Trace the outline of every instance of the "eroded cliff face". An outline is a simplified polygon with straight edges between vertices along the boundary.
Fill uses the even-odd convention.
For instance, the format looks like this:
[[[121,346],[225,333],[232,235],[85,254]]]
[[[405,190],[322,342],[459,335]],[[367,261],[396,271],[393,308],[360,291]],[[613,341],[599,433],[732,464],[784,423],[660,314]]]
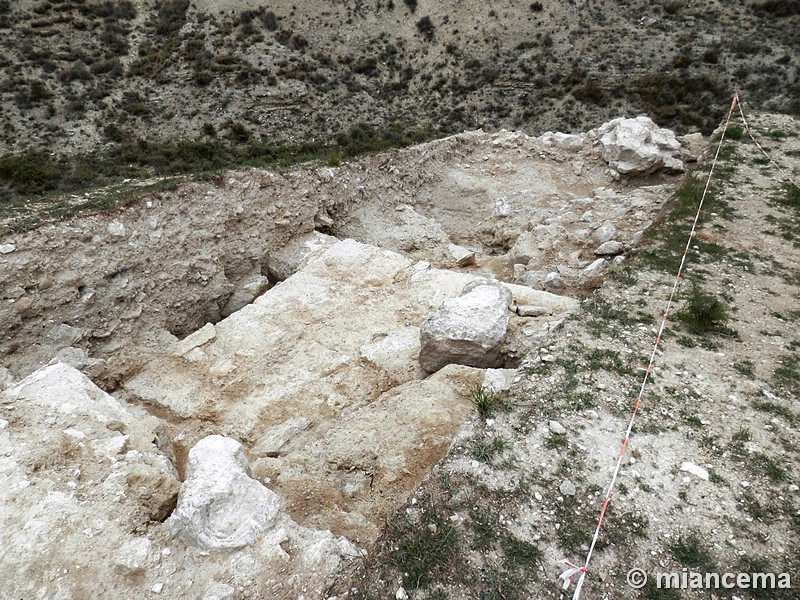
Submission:
[[[501,133],[472,132],[335,168],[307,169],[281,174],[255,170],[229,173],[216,182],[189,182],[174,191],[149,195],[125,209],[50,225],[3,240],[0,279],[5,391],[0,397],[1,431],[17,510],[3,514],[8,544],[3,564],[32,574],[13,591],[79,598],[87,578],[134,595],[143,589],[167,597],[321,597],[347,587],[346,572],[375,541],[388,514],[403,503],[446,452],[471,410],[472,393],[481,387],[499,390],[512,385],[518,367],[577,306],[582,293],[599,285],[611,261],[621,261],[662,210],[685,160],[697,158],[699,139],[678,140],[644,121],[623,121],[583,135]],[[33,523],[41,529],[37,544],[19,543]],[[201,494],[224,473],[226,483],[213,493]],[[36,570],[44,547],[50,570]],[[262,511],[246,499],[267,498]],[[480,323],[469,323],[468,314],[485,314]]]

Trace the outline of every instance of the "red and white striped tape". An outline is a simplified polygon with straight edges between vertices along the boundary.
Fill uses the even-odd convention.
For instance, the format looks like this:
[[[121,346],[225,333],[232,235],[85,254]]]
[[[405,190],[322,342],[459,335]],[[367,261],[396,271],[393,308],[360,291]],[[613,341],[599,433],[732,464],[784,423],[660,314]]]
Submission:
[[[566,590],[570,585],[573,577],[580,573],[572,599],[579,600],[593,554],[600,536],[601,527],[615,487],[630,438],[635,419],[641,403],[645,387],[649,379],[653,366],[655,358],[678,288],[688,254],[696,231],[703,205],[709,189],[713,174],[734,108],[738,105],[741,111],[738,92],[732,98],[730,107],[723,124],[722,132],[716,151],[697,209],[688,238],[667,303],[644,376],[633,409],[621,446],[610,483],[607,489],[593,537],[583,565],[579,566],[565,559],[559,561],[569,567],[558,576],[564,581],[562,587]]]
[[[753,143],[757,148],[778,171],[783,175],[784,179],[791,183],[796,187],[800,187],[795,180],[778,165],[769,155],[753,135],[745,116],[741,102],[737,101],[737,105],[741,116],[742,122],[748,135]]]

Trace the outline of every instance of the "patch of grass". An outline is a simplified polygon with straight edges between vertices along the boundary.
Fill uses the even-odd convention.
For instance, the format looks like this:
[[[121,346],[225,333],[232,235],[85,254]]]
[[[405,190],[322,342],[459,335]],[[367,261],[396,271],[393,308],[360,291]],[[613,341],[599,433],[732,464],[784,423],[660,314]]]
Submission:
[[[788,184],[783,187],[781,195],[776,199],[779,204],[795,209],[800,209],[800,188],[799,188],[793,184]]]
[[[537,361],[536,362],[523,368],[522,371],[527,375],[536,375],[543,376],[547,375],[551,372],[552,368],[552,364],[547,362]]]
[[[438,571],[443,569],[458,555],[459,541],[458,533],[453,525],[437,511],[433,503],[428,498],[420,508],[418,521],[414,521],[405,513],[400,513],[389,520],[387,533],[383,544],[389,549],[388,563],[403,574],[403,584],[406,588],[415,589],[426,587]]]
[[[528,570],[532,570],[540,564],[544,556],[542,550],[535,545],[512,536],[506,536],[501,542],[504,554],[511,567]]]
[[[743,499],[743,509],[753,518],[765,523],[772,523],[781,517],[781,511],[776,507],[766,501],[763,503],[754,495],[750,492],[745,492]]]
[[[686,423],[691,427],[698,429],[702,428],[702,422],[700,418],[696,415],[686,415],[685,418]]]
[[[476,460],[487,463],[490,463],[495,456],[506,448],[506,442],[501,438],[497,437],[493,437],[487,440],[485,438],[475,442],[470,451],[472,457]]]
[[[636,284],[638,280],[638,275],[635,270],[628,265],[622,267],[610,270],[609,276],[614,280],[625,286],[632,286]]]
[[[773,383],[780,389],[793,394],[800,393],[800,355],[796,352],[785,354],[779,358],[779,364],[773,369]]]
[[[469,525],[473,533],[473,536],[471,544],[473,548],[484,551],[490,549],[498,539],[500,528],[497,515],[488,507],[476,504],[469,509]]]
[[[749,359],[744,359],[744,360],[735,362],[733,366],[736,371],[747,378],[752,379],[755,377],[755,365],[753,361]]]
[[[753,403],[753,408],[765,413],[783,417],[789,422],[793,422],[796,420],[797,416],[789,407],[778,404],[776,402],[766,401],[757,401]]]
[[[715,571],[716,562],[712,554],[703,542],[701,536],[695,531],[682,535],[668,546],[669,552],[677,562],[684,566],[693,568],[699,571],[711,572]]]
[[[776,461],[767,455],[760,453],[754,453],[748,462],[748,467],[754,474],[768,477],[774,483],[778,483],[786,481],[789,477],[788,472]]]
[[[566,436],[562,435],[550,434],[547,438],[544,443],[545,448],[552,450],[559,450],[565,448],[569,445]]]
[[[471,401],[479,416],[484,421],[490,417],[496,406],[496,395],[492,390],[479,385],[478,385],[473,388],[471,395]]]
[[[606,349],[600,349],[596,348],[591,350],[587,353],[587,358],[589,362],[589,370],[596,371],[602,369],[615,372],[622,374],[630,374],[632,370],[629,365],[625,364],[617,351]]]
[[[590,332],[594,337],[599,337],[604,333],[612,332],[614,329],[629,326],[634,326],[640,323],[639,314],[633,314],[628,310],[623,307],[618,307],[611,302],[599,293],[595,293],[586,303],[590,317],[588,324]],[[651,317],[647,314],[647,322],[653,321]]]
[[[741,426],[732,436],[732,441],[747,442],[752,440],[752,433],[749,427]]]
[[[735,124],[730,124],[726,129],[725,134],[726,138],[733,140],[741,140],[745,134],[745,130],[743,126]]]
[[[732,330],[724,326],[728,318],[728,308],[726,304],[715,296],[705,292],[698,286],[694,285],[688,297],[684,308],[676,313],[676,318],[680,321],[694,334],[718,333],[731,334]]]

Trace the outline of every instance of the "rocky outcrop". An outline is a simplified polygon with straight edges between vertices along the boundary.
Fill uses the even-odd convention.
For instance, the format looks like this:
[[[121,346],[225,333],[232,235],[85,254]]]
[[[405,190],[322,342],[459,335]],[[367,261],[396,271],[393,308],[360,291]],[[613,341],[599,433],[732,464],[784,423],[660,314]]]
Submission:
[[[502,347],[508,328],[509,313],[508,308],[508,298],[500,287],[493,285],[478,285],[457,298],[447,300],[430,315],[421,325],[419,362],[426,371],[434,372],[448,364],[457,364],[485,368],[497,368],[503,365]]]
[[[681,145],[672,131],[660,128],[648,117],[615,119],[603,125],[597,130],[602,146],[602,157],[617,174],[624,175],[648,175],[660,170],[671,172],[683,172],[684,164],[681,158]]]
[[[300,526],[283,511],[281,498],[254,478],[239,442],[216,435],[206,436],[189,452],[186,481],[181,485],[173,465],[172,446],[163,421],[115,399],[95,386],[84,375],[68,365],[58,364],[41,369],[0,394],[0,469],[3,479],[0,493],[0,572],[17,575],[4,577],[1,591],[9,597],[66,599],[89,597],[141,597],[149,592],[167,597],[230,598],[236,586],[246,591],[245,597],[325,597],[335,574],[363,555],[355,545],[329,531]],[[277,571],[286,577],[279,582],[273,579]],[[292,548],[291,556],[282,547]]]
[[[4,480],[0,490],[0,548],[0,572],[15,572],[17,577],[4,577],[3,592],[11,597],[33,597],[40,595],[55,598],[80,597],[86,589],[101,597],[112,572],[135,575],[153,566],[158,561],[158,549],[140,533],[152,522],[163,521],[173,509],[180,483],[170,460],[171,449],[163,421],[123,405],[97,387],[81,373],[66,364],[57,364],[41,369],[0,394],[0,415],[7,426],[0,429],[0,462]]]
[[[446,434],[431,439],[430,431],[450,432],[469,412],[469,388],[463,385],[464,379],[480,384],[481,374],[445,375],[431,383],[419,362],[423,322],[442,307],[455,306],[456,328],[477,332],[488,323],[493,323],[481,336],[455,343],[440,368],[450,361],[494,367],[503,362],[501,355],[509,321],[525,319],[526,326],[537,330],[560,318],[576,301],[456,270],[435,269],[395,252],[350,240],[338,241],[241,310],[215,324],[208,324],[184,339],[165,346],[162,355],[124,383],[125,396],[186,420],[201,414],[214,421],[216,433],[244,441],[256,458],[252,472],[275,482],[269,487],[285,497],[289,513],[302,524],[327,527],[362,544],[374,539],[389,508],[405,500],[397,494],[417,484],[426,469],[447,450]],[[393,440],[384,453],[393,460],[373,463],[366,459],[348,463],[344,457],[364,440],[364,453],[379,445],[384,434]],[[429,457],[410,468],[411,459],[399,461],[401,441],[388,430],[406,421],[402,443],[419,454],[425,449]],[[545,316],[524,319],[508,308],[516,302],[549,307]],[[190,445],[201,439],[190,429],[181,438],[181,445]],[[318,463],[307,459],[312,448],[328,448]],[[430,403],[427,408],[412,409],[414,392]],[[378,495],[365,481],[387,488]],[[455,352],[461,352],[461,361],[450,360]],[[347,436],[335,434],[346,425]],[[404,400],[382,402],[386,396]]]

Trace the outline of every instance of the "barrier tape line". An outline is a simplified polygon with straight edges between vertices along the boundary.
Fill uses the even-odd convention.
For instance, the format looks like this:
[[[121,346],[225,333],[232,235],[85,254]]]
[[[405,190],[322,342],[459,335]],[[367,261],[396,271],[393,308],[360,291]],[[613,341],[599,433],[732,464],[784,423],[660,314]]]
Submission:
[[[694,238],[704,202],[709,190],[712,178],[721,150],[727,128],[734,110],[739,103],[739,95],[735,93],[723,124],[721,136],[712,162],[683,253],[654,344],[652,352],[642,381],[616,462],[615,468],[602,505],[594,534],[584,562],[582,566],[575,565],[565,559],[561,560],[568,568],[558,576],[564,581],[562,587],[565,591],[570,586],[573,576],[581,573],[571,600],[579,600],[593,554],[600,535],[601,528],[620,472],[624,454],[627,448],[633,427],[655,359],[678,288],[691,245]]]
[[[770,163],[773,166],[783,175],[784,179],[788,181],[796,187],[800,188],[800,185],[773,160],[756,139],[753,134],[745,116],[741,102],[738,103],[739,112],[741,116],[742,122],[749,137],[758,150],[759,150]]]

